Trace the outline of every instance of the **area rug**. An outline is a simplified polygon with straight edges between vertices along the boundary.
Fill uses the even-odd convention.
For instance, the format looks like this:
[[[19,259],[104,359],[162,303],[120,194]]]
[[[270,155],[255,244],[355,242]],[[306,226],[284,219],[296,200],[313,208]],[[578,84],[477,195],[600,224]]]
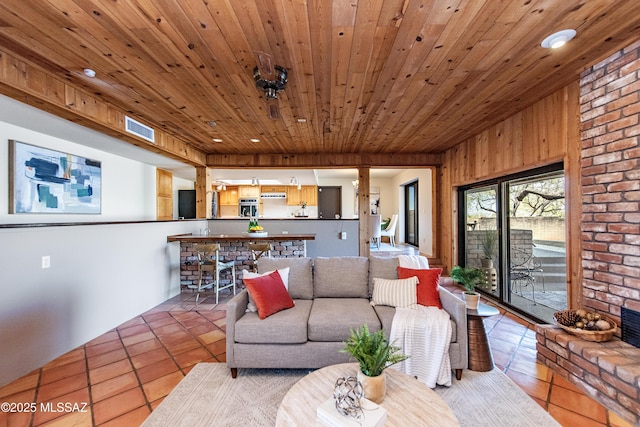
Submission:
[[[228,368],[223,363],[199,363],[191,371],[150,415],[142,425],[146,427],[168,426],[265,427],[274,427],[278,407],[284,396],[294,383],[307,374],[309,370],[238,369],[238,378],[232,379]],[[463,427],[501,426],[508,427],[560,427],[558,423],[497,368],[489,372],[482,373],[465,370],[461,381],[454,380],[452,387],[438,387],[434,390],[447,402]]]

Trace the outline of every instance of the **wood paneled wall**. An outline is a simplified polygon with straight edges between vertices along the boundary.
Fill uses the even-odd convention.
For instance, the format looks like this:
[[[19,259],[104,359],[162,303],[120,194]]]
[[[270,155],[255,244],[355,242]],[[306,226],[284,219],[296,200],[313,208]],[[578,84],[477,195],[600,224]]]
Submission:
[[[457,220],[458,210],[456,193],[459,186],[563,161],[566,179],[565,188],[567,216],[567,275],[570,304],[574,306],[579,303],[581,281],[580,254],[581,250],[580,237],[581,210],[580,173],[579,84],[576,77],[576,82],[560,90],[530,107],[446,151],[443,156],[443,163],[439,170],[439,202],[441,217],[440,235],[436,237],[436,247],[444,265],[449,268],[457,264]]]

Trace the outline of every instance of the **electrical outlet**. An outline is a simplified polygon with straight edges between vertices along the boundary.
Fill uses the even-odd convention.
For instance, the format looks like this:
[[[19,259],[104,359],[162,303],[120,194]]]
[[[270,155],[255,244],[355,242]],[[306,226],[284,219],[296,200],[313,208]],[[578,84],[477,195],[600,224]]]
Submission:
[[[341,232],[340,235],[340,239],[345,240],[347,239],[347,232]]]
[[[50,256],[42,256],[42,269],[45,269],[50,268]]]

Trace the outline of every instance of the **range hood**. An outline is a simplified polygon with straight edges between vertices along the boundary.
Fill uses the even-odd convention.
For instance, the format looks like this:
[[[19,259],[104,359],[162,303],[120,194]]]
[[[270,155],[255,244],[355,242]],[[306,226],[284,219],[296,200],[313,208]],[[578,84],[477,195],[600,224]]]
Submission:
[[[260,197],[264,199],[285,199],[286,197],[286,192],[271,192],[267,193],[263,192],[264,193],[261,193]]]

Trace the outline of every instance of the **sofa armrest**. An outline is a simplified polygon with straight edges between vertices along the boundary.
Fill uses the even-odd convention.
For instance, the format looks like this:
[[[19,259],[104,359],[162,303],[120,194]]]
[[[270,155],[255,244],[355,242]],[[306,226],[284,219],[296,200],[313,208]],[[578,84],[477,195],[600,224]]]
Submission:
[[[234,367],[234,351],[235,329],[235,325],[238,319],[240,319],[245,313],[248,303],[248,293],[246,289],[240,292],[229,301],[226,304],[226,362],[228,367],[233,368]]]
[[[438,288],[440,298],[443,308],[450,316],[454,321],[456,325],[456,333],[457,341],[462,351],[461,357],[468,362],[468,342],[467,319],[467,309],[465,304],[462,300],[446,289],[441,286]],[[465,361],[464,365],[468,365]]]

